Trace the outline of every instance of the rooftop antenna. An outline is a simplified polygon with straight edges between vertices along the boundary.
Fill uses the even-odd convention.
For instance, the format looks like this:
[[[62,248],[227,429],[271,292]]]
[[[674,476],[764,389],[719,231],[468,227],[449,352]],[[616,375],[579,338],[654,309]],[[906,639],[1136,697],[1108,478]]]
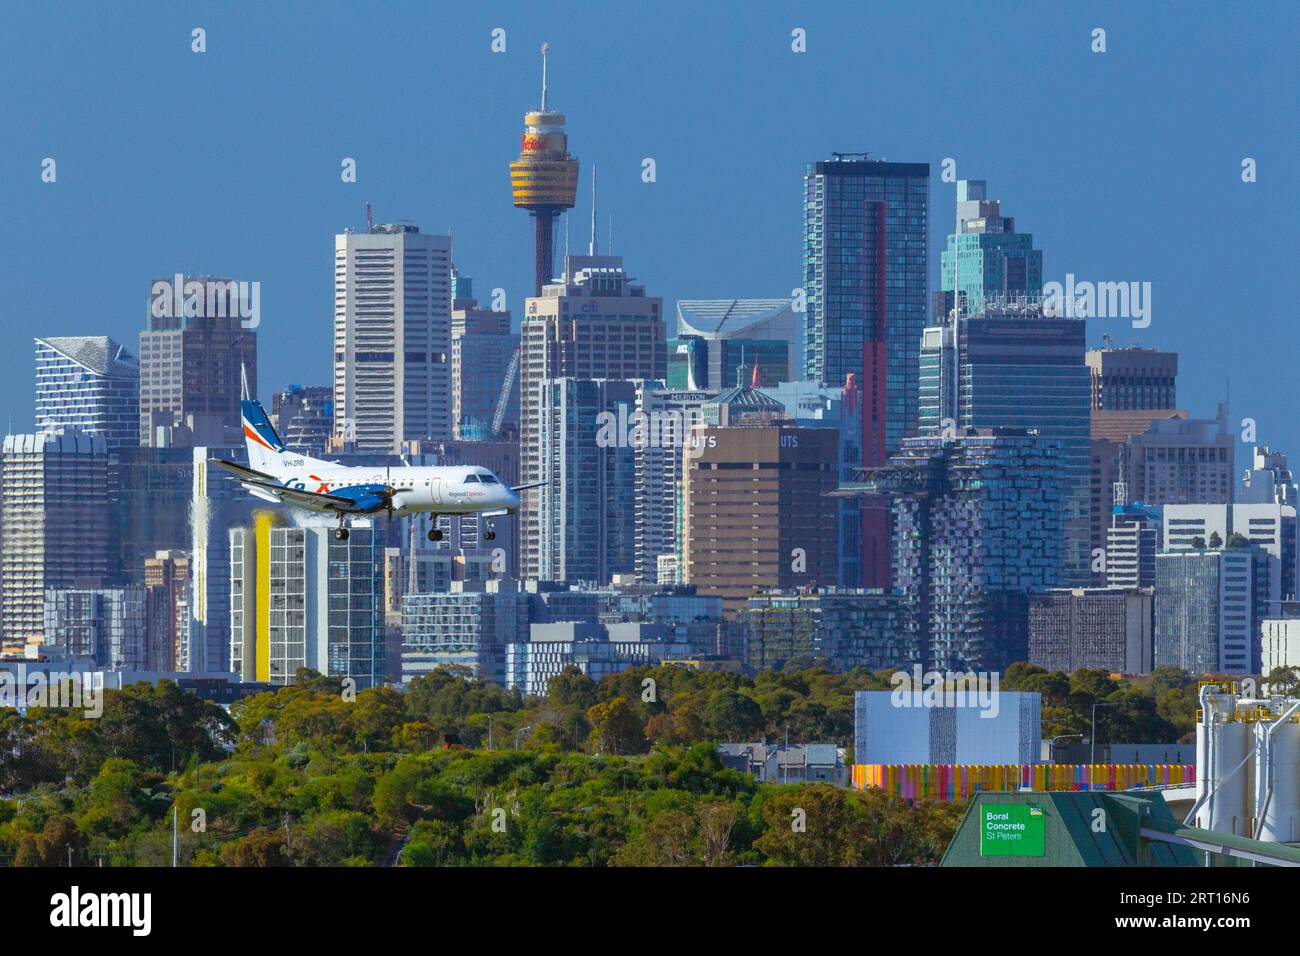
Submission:
[[[371,203],[367,202],[365,205],[366,213],[366,233],[369,234],[373,232],[373,220]]]
[[[613,232],[613,221],[612,212],[609,215],[608,255],[614,255]]]
[[[598,256],[597,237],[597,171],[596,164],[593,162],[592,173],[592,201],[591,224],[591,233],[589,255],[593,257]]]
[[[547,93],[548,89],[547,74],[547,57],[549,50],[549,42],[543,42],[541,49],[543,62],[542,67],[542,92],[540,113],[547,113]]]
[[[566,273],[567,271],[567,262],[570,256],[570,245],[569,212],[567,209],[564,214],[565,236],[565,253]]]

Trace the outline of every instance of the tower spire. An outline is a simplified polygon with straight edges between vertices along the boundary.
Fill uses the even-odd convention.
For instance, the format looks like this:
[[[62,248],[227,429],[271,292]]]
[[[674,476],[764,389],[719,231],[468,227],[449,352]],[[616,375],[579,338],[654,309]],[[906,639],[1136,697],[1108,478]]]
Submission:
[[[542,83],[541,106],[540,110],[543,114],[547,112],[547,94],[548,90],[547,65],[547,57],[549,50],[549,43],[544,41],[541,47],[542,59]]]
[[[592,170],[592,201],[591,224],[591,233],[589,249],[589,255],[593,257],[598,256],[597,243],[597,168],[595,163],[593,163]]]

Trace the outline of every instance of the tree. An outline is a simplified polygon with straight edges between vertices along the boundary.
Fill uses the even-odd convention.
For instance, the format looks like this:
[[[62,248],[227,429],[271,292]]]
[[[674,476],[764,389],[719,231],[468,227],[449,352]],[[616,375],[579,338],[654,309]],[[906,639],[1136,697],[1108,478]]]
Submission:
[[[221,851],[221,858],[223,865],[231,867],[282,867],[290,865],[285,833],[260,826],[238,841],[226,844]]]
[[[1223,539],[1216,530],[1210,535],[1208,544],[1210,549],[1217,549],[1223,547]]]
[[[586,713],[587,719],[591,725],[590,743],[595,753],[624,755],[643,752],[645,748],[645,736],[640,720],[625,698],[619,696],[608,702],[598,703],[589,708]]]
[[[751,698],[735,690],[723,689],[714,692],[708,699],[704,715],[707,732],[717,740],[728,741],[743,741],[752,739],[760,733],[764,726],[763,715],[757,703]]]

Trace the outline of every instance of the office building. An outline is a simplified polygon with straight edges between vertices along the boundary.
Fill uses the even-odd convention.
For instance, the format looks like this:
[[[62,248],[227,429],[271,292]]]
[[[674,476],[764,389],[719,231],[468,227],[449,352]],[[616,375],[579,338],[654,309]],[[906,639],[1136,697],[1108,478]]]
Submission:
[[[356,450],[400,453],[404,442],[451,439],[451,429],[450,236],[423,234],[415,224],[368,225],[366,233],[346,232],[335,237],[334,288],[334,404],[336,437],[345,442],[355,442]]]
[[[1178,370],[1178,353],[1136,347],[1108,348],[1088,350],[1086,357],[1091,379],[1091,407],[1095,410],[1117,411],[1176,410],[1176,378]]]
[[[672,560],[672,580],[661,583],[677,583],[677,558],[680,551],[684,518],[683,501],[683,483],[687,458],[685,439],[691,428],[703,421],[703,407],[717,397],[713,392],[664,388],[662,382],[639,382],[636,391],[636,420],[630,423],[629,441],[633,446],[635,477],[635,514],[634,571],[639,580],[649,583],[659,581],[660,560]]]
[[[622,258],[611,256],[567,256],[561,281],[546,285],[541,296],[528,299],[520,331],[521,483],[550,481],[551,464],[541,456],[541,425],[539,411],[544,381],[558,379],[663,380],[666,363],[666,343],[661,298],[646,296],[644,286],[635,285],[623,269]],[[523,577],[536,578],[543,575],[542,534],[538,509],[543,488],[521,493],[521,568]],[[552,390],[548,402],[557,397]]]
[[[550,679],[558,675],[567,667],[574,667],[595,680],[640,666],[655,665],[666,659],[691,658],[697,651],[676,629],[664,624],[639,622],[603,623],[566,621],[553,623],[532,623],[527,641],[509,644],[506,649],[506,687],[519,690],[524,696],[544,696]]]
[[[519,398],[516,354],[519,346],[519,335],[511,332],[511,312],[481,308],[473,295],[471,279],[452,270],[453,296],[451,308],[452,374],[452,419],[456,439],[484,440],[496,437],[492,427],[496,417],[503,387],[507,389],[501,419],[503,431],[517,432],[519,417]]]
[[[154,596],[143,585],[117,588],[52,588],[45,592],[43,606],[45,643],[73,655],[93,660],[96,666],[112,670],[146,671],[152,669],[149,665],[149,627]]]
[[[35,408],[36,430],[79,429],[89,435],[101,437],[110,451],[139,444],[140,408],[139,404],[140,370],[138,359],[113,339],[104,335],[35,338]]]
[[[1037,304],[985,304],[981,315],[967,317],[959,312],[925,331],[921,352],[919,428],[922,436],[969,428],[1017,428],[1035,431],[1040,437],[1060,445],[1062,524],[1064,536],[1062,583],[1081,585],[1089,582],[1091,528],[1089,375],[1085,362],[1084,320],[1045,317]]]
[[[331,386],[304,386],[295,384],[274,394],[272,400],[272,422],[286,447],[313,457],[324,456],[334,430],[334,394]]]
[[[443,666],[465,667],[475,678],[506,686],[506,646],[529,641],[530,604],[529,595],[507,582],[489,584],[485,590],[467,590],[455,584],[442,593],[410,593],[403,597],[401,667],[403,684]]]
[[[1128,439],[1126,480],[1129,500],[1152,505],[1227,503],[1233,502],[1235,479],[1234,467],[1235,437],[1228,425],[1227,403],[1220,403],[1217,419],[1158,418],[1152,421],[1149,429]]]
[[[1275,617],[1271,615],[1262,620],[1261,625],[1262,647],[1260,672],[1266,680],[1276,668],[1287,668],[1300,672],[1300,617]]]
[[[840,482],[848,481],[861,466],[863,458],[863,396],[857,376],[851,376],[849,382],[839,388],[821,387],[809,382],[789,382],[763,388],[761,393],[783,407],[785,416],[794,424],[805,427],[836,428],[839,440]],[[870,537],[867,532],[876,527],[888,531],[888,514],[871,516],[871,510],[878,506],[860,498],[837,498],[839,537],[839,586],[849,588],[863,587],[864,580],[889,580],[888,536]]]
[[[1080,669],[1092,669],[1127,674],[1147,674],[1153,667],[1153,593],[1151,589],[1078,588],[1074,589],[1053,589],[1029,596],[1029,662],[1050,671],[1060,671],[1068,674]]]
[[[545,466],[544,485],[535,491],[536,577],[547,581],[608,583],[614,575],[635,571],[635,459],[629,429],[623,429],[636,405],[638,382],[563,377],[542,380],[534,393],[538,398],[536,426],[537,452]]]
[[[1098,573],[1107,588],[1152,588],[1155,583],[1155,556],[1161,550],[1163,517],[1161,508],[1134,504],[1122,506],[1116,505],[1110,511],[1111,522],[1104,545],[1103,564]]]
[[[384,531],[368,519],[354,519],[347,540],[334,540],[331,525],[277,527],[277,516],[265,511],[257,515],[252,526],[230,530],[230,668],[244,678],[279,685],[292,684],[299,669],[308,668],[326,676],[352,678],[356,691],[382,685],[386,676],[386,628],[384,602]]]
[[[189,622],[190,588],[190,562],[187,552],[173,550],[161,550],[144,561],[143,583],[149,594],[149,609],[147,666],[149,670],[173,672],[178,670],[177,663],[180,648],[185,641]]]
[[[687,380],[672,387],[719,391],[752,381],[754,366],[758,367],[759,384],[766,386],[796,380],[798,376],[798,322],[790,299],[708,299],[704,300],[679,300],[677,307],[677,326],[675,342],[688,350],[674,354],[695,360],[685,364]]]
[[[1255,570],[1258,552],[1252,547],[1164,552],[1156,556],[1154,659],[1155,667],[1174,667],[1196,674],[1256,674],[1255,663],[1260,659],[1258,623],[1265,617],[1258,606]]]
[[[1297,511],[1293,505],[1272,503],[1168,505],[1164,507],[1162,551],[1182,551],[1238,543],[1256,546],[1262,553],[1268,585],[1267,599],[1271,607],[1270,613],[1276,612],[1278,603],[1295,599],[1297,568]],[[1233,537],[1244,540],[1232,542]]]
[[[44,638],[44,594],[49,589],[102,586],[108,573],[111,546],[109,517],[108,456],[104,439],[72,429],[54,432],[9,435],[4,438],[0,502],[0,624],[3,628],[3,647],[6,653],[21,653],[25,645],[40,645]]]
[[[242,442],[241,409],[242,383],[246,382],[249,395],[257,395],[256,333],[241,314],[247,301],[241,288],[249,284],[211,277],[177,278],[183,285],[183,296],[176,290],[176,279],[155,280],[151,285],[152,296],[147,329],[140,333],[139,379],[140,444],[157,447],[174,446],[227,445]],[[175,296],[184,298],[179,310],[168,305]]]
[[[1252,450],[1252,467],[1243,474],[1242,485],[1235,500],[1243,503],[1273,503],[1295,506],[1297,501],[1297,488],[1285,454],[1273,451],[1266,446],[1255,445]]]
[[[960,305],[968,315],[981,315],[990,304],[1040,299],[1042,291],[1042,252],[1033,248],[1032,234],[1016,232],[1014,218],[1001,215],[1000,201],[987,199],[987,185],[985,180],[959,180],[957,184],[956,227],[941,256],[941,290],[955,294],[949,302]]]
[[[804,586],[833,586],[838,579],[838,503],[828,496],[839,485],[839,436],[834,428],[806,428],[778,420],[766,424],[704,425],[690,429],[684,488],[684,546],[682,554],[684,580],[703,594],[721,597],[728,616],[734,616],[755,592],[776,588],[784,590]]]
[[[903,610],[901,598],[875,590],[840,588],[819,588],[790,591],[772,591],[750,597],[746,606],[737,613],[737,623],[743,626],[744,662],[750,672],[819,665],[840,673],[859,667],[874,670],[899,666],[911,659],[903,638]]]

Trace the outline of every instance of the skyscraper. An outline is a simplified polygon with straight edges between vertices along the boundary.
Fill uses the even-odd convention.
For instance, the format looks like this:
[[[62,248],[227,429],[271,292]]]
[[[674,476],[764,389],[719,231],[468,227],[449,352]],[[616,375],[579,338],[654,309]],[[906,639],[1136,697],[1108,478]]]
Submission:
[[[2,500],[0,507],[0,565],[3,599],[0,613],[5,651],[20,652],[26,644],[40,645],[44,638],[44,598],[46,589],[102,586],[109,569],[109,532],[108,457],[104,439],[74,430],[5,436],[3,447]]]
[[[667,556],[674,558],[672,583],[676,583],[679,576],[675,559],[680,552],[684,515],[682,503],[684,472],[687,455],[684,445],[686,436],[693,425],[702,422],[702,407],[716,396],[710,392],[663,388],[661,382],[641,382],[637,391],[637,412],[645,416],[639,440],[633,442],[635,467],[635,570],[639,580],[649,583],[658,581],[659,560]]]
[[[684,582],[695,585],[699,594],[721,597],[728,617],[736,615],[754,593],[772,588],[789,589],[801,586],[833,586],[838,579],[838,505],[829,495],[837,486],[839,473],[839,437],[836,428],[802,428],[787,421],[774,420],[752,424],[698,425],[688,435],[684,500],[685,522],[682,566]]]
[[[564,114],[548,109],[547,55],[550,45],[543,44],[542,92],[540,110],[526,112],[521,154],[509,165],[514,206],[529,210],[535,223],[535,278],[534,295],[541,296],[543,287],[553,279],[553,254],[555,223],[559,213],[574,206],[578,175],[578,161],[568,153]]]
[[[804,288],[806,299],[804,365],[807,378],[822,385],[842,387],[849,372],[864,376],[867,395],[874,395],[878,386],[885,406],[874,410],[871,417],[883,424],[883,451],[892,452],[915,426],[919,367],[919,344],[928,314],[928,272],[929,164],[868,160],[865,154],[833,154],[832,161],[809,163],[804,180]]]
[[[1259,660],[1262,641],[1258,626],[1264,615],[1255,602],[1254,569],[1260,553],[1252,547],[1166,552],[1156,556],[1154,663],[1155,667],[1175,667],[1197,675],[1209,673],[1249,674],[1258,672],[1252,663]]]
[[[1085,357],[1091,376],[1091,401],[1093,409],[1113,411],[1128,410],[1176,410],[1176,379],[1178,368],[1178,354],[1143,348],[1107,348],[1089,350]]]
[[[1228,411],[1226,403],[1220,403],[1217,419],[1160,418],[1152,421],[1148,430],[1127,440],[1125,478],[1129,500],[1142,502],[1148,505],[1230,503],[1234,500],[1235,480],[1234,466],[1235,437],[1228,427]]]
[[[140,369],[138,359],[114,340],[105,336],[37,337],[35,355],[36,371],[35,414],[37,431],[48,431],[60,428],[78,428],[88,434],[101,436],[110,451],[139,444],[140,413],[139,408]]]
[[[835,154],[831,161],[808,164],[804,182],[804,285],[806,312],[803,357],[806,378],[822,386],[849,387],[851,375],[861,398],[862,465],[882,465],[916,427],[920,342],[928,312],[929,165],[869,160],[865,154]],[[889,588],[891,571],[889,514],[879,501],[860,502],[861,530],[860,584],[869,587]]]
[[[1089,373],[1085,364],[1084,320],[1045,317],[1036,303],[984,303],[982,315],[965,316],[960,309],[926,331],[921,351],[920,434],[935,435],[971,428],[1015,428],[1031,430],[1043,439],[1057,444],[1061,457],[1063,558],[1064,583],[1078,587],[1089,582],[1091,526]]]
[[[316,457],[322,456],[334,431],[334,394],[331,386],[304,386],[295,384],[274,394],[272,398],[272,422],[287,448]]]
[[[997,671],[1028,656],[1028,593],[1057,585],[1062,561],[1060,458],[1055,444],[1021,429],[960,429],[953,435],[909,438],[887,467],[864,468],[859,482],[844,487],[843,493],[887,496],[894,502],[894,582],[907,601],[907,645],[913,661],[940,670],[972,668]]]
[[[635,478],[633,445],[619,427],[635,409],[639,383],[628,381],[560,377],[543,380],[538,389],[537,443],[539,458],[544,463],[546,484],[537,489],[536,527],[538,564],[536,577],[548,581],[608,583],[614,574],[632,574],[635,564]]]
[[[334,540],[330,526],[278,527],[272,513],[257,514],[253,526],[230,529],[230,668],[248,680],[268,681],[280,685],[292,683],[299,668],[310,668],[323,675],[352,678],[358,690],[382,685],[385,680],[384,531],[368,519],[355,519],[349,539]]]
[[[550,466],[541,455],[539,413],[541,390],[547,380],[562,378],[632,380],[665,378],[666,350],[661,298],[646,296],[644,286],[634,284],[624,270],[620,256],[566,256],[562,281],[545,286],[543,296],[528,299],[520,333],[521,477],[523,484],[549,480]],[[521,494],[521,574],[528,578],[539,578],[542,569],[540,520],[537,513],[540,488]]]
[[[335,435],[362,451],[400,452],[403,441],[451,439],[450,237],[421,233],[414,224],[369,225],[367,233],[348,232],[335,236],[334,389]]]
[[[493,423],[502,389],[519,346],[519,335],[511,332],[511,312],[480,308],[473,295],[471,278],[453,272],[453,296],[451,311],[453,426],[457,440],[491,439]],[[514,374],[507,397],[502,424],[517,429],[519,418],[518,375]]]
[[[150,446],[189,446],[234,444],[241,439],[241,380],[246,380],[251,395],[257,394],[256,333],[241,315],[241,284],[227,279],[177,277],[173,280],[156,280],[151,284],[152,296],[147,329],[140,333],[140,442]],[[179,281],[185,296],[178,310],[170,305]]]
[[[941,257],[941,290],[957,294],[948,307],[961,302],[970,316],[983,314],[986,304],[1039,298],[1042,291],[1042,252],[1033,248],[1033,235],[1016,232],[1014,218],[1001,215],[1000,201],[986,199],[986,182],[982,180],[960,180],[957,184],[956,230],[948,236],[946,248]]]

